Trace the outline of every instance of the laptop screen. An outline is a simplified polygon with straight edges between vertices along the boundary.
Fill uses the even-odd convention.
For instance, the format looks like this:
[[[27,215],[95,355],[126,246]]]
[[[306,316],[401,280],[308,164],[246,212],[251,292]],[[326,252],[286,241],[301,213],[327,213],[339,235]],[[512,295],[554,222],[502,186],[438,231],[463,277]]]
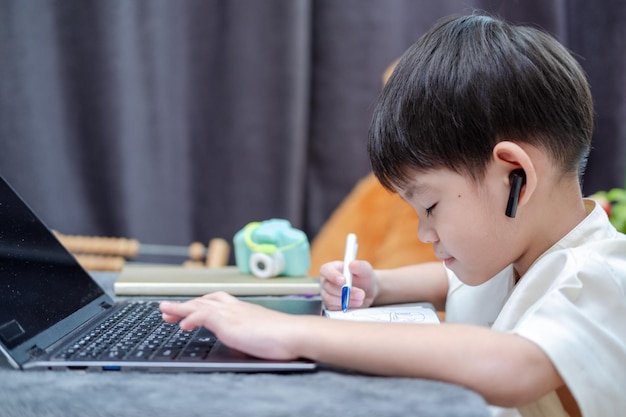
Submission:
[[[0,340],[7,348],[11,349],[60,321],[103,294],[102,290],[80,266],[6,182],[0,176]]]

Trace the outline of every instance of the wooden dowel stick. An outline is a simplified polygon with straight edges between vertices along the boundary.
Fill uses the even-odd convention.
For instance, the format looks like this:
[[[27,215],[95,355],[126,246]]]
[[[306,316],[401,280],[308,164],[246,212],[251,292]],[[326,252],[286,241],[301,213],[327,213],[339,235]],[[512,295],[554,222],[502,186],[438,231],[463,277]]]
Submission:
[[[70,251],[74,253],[95,254],[103,255],[120,256],[127,258],[134,258],[141,254],[151,255],[174,256],[187,256],[194,260],[201,260],[208,256],[208,250],[201,242],[194,242],[187,247],[183,246],[150,244],[141,244],[137,239],[133,239],[113,237],[105,237],[70,235],[65,235],[55,231],[55,233],[60,242]],[[223,244],[229,245],[225,240],[219,238],[218,251],[223,250]],[[221,259],[220,254],[216,259]]]
[[[212,268],[216,268],[226,266],[228,263],[230,252],[230,247],[229,243],[225,240],[221,238],[214,238],[209,241],[208,248],[208,252],[205,263],[207,267]]]
[[[125,258],[118,256],[105,256],[101,255],[79,254],[75,254],[74,256],[83,268],[89,271],[121,271],[125,264]]]

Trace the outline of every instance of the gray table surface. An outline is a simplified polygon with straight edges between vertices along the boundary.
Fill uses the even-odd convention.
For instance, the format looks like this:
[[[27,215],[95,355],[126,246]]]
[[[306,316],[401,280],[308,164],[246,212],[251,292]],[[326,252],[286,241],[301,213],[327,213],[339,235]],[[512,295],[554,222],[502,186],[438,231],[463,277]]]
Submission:
[[[50,371],[24,372],[0,367],[0,416],[38,417],[59,416],[253,416],[257,417],[296,416],[405,416],[432,417],[463,416],[490,416],[483,398],[474,392],[455,385],[421,379],[376,377],[323,367],[314,372],[282,374],[264,373],[152,374],[135,372],[123,373],[93,373],[78,371]],[[95,274],[96,278],[107,292],[111,293],[116,274]]]

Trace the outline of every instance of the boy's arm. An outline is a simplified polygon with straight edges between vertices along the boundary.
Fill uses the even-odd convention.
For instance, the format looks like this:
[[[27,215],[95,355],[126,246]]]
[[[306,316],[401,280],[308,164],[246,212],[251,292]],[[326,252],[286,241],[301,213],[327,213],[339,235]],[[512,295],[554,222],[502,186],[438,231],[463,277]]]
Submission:
[[[523,337],[476,326],[446,324],[430,325],[349,322],[337,320],[315,320],[318,318],[303,318],[311,323],[300,327],[306,330],[292,342],[297,344],[298,356],[304,356],[320,362],[378,375],[416,377],[445,381],[461,385],[478,392],[491,404],[506,407],[516,407],[533,401],[562,386],[563,381],[547,356],[538,346]]]
[[[323,317],[290,315],[266,309],[256,305],[243,302],[225,293],[215,293],[182,303],[164,302],[160,306],[165,320],[171,323],[181,319],[180,327],[187,330],[200,326],[208,327],[225,344],[249,354],[270,359],[291,359],[305,357],[319,362],[372,374],[427,378],[459,384],[480,393],[490,404],[512,407],[528,403],[562,386],[563,381],[547,356],[538,346],[520,336],[477,326],[449,324],[428,325],[395,323],[377,323],[334,320]]]
[[[439,312],[445,310],[445,304],[448,288],[448,279],[442,262],[427,262],[409,266],[392,269],[376,271],[377,281],[377,294],[372,304],[377,305],[397,303],[404,303],[420,301],[426,301],[432,303]]]

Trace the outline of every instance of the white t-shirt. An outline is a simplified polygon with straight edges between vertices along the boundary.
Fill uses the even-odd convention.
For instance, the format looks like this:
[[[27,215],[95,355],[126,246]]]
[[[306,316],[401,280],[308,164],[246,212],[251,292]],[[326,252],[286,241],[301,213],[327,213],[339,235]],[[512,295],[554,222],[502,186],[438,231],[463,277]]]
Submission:
[[[471,287],[460,282],[454,274],[448,270],[449,288],[446,306],[446,321],[490,326],[495,330],[519,334],[540,346],[552,361],[577,402],[583,417],[618,417],[626,414],[626,367],[626,236],[616,231],[601,207],[591,200],[586,200],[588,215],[578,226],[538,258],[515,286],[512,266],[507,268],[483,285]],[[567,416],[555,391],[533,403],[518,409],[491,408],[494,416],[555,417]]]

